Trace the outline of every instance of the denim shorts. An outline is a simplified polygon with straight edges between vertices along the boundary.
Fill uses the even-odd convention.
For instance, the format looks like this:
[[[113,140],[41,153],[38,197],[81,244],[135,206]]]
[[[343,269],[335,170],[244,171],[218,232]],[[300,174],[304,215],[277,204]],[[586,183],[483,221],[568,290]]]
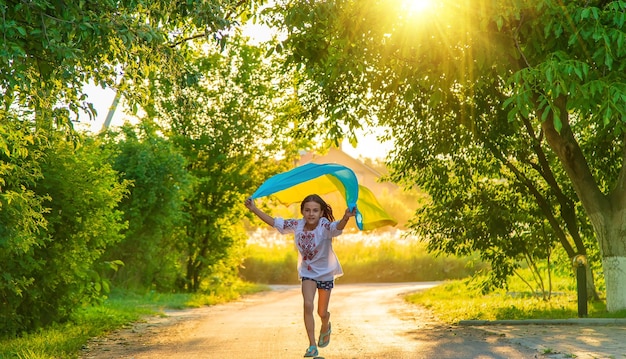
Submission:
[[[305,277],[301,277],[302,281],[307,280],[315,281],[318,289],[331,290],[334,286],[334,282],[333,280],[329,281],[318,281],[311,278]]]

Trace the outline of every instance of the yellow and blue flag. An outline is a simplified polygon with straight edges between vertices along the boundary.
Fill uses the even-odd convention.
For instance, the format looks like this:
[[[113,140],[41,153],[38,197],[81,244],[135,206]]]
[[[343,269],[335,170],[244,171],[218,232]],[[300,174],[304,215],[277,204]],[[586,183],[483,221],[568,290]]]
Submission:
[[[398,223],[384,210],[370,190],[364,186],[358,184],[357,177],[351,169],[345,166],[337,164],[321,164],[309,163],[286,172],[275,175],[267,180],[253,193],[252,198],[258,198],[271,195],[285,205],[298,203],[308,195],[313,193],[321,195],[337,192],[344,198],[347,206],[351,210],[357,207],[357,213],[355,217],[357,227],[361,230],[370,230],[389,225],[394,226]]]

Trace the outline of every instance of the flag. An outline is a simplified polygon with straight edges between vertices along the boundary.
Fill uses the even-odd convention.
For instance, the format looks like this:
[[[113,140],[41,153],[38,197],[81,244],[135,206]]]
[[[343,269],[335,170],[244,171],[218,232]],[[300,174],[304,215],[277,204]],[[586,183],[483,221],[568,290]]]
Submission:
[[[309,194],[327,195],[337,191],[344,199],[347,207],[351,210],[357,208],[355,219],[357,226],[360,230],[370,230],[387,225],[395,226],[397,222],[384,210],[370,190],[364,186],[358,184],[357,177],[351,169],[345,166],[337,164],[321,164],[309,163],[271,177],[262,184],[252,195],[253,199],[271,195],[284,205],[299,203]]]

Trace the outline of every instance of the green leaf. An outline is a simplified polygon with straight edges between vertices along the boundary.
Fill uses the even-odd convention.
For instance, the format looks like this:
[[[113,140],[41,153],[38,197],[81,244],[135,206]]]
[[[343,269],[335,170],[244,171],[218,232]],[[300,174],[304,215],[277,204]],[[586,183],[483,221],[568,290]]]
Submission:
[[[605,54],[605,58],[604,63],[609,69],[609,71],[612,67],[613,62],[613,58],[611,54],[607,51]]]
[[[591,11],[592,10],[588,7],[586,7],[582,9],[581,14],[581,20],[585,20],[585,19],[589,18]]]
[[[542,113],[541,120],[542,122],[546,121],[547,118],[550,113],[550,111],[548,107],[544,108]],[[555,127],[556,125],[556,118],[555,120]]]
[[[603,120],[603,124],[606,126],[610,124],[613,112],[611,106],[609,105],[607,105],[605,110],[604,113]]]
[[[573,70],[578,78],[581,80],[583,80],[583,73],[581,68],[577,66],[575,66],[574,65]]]

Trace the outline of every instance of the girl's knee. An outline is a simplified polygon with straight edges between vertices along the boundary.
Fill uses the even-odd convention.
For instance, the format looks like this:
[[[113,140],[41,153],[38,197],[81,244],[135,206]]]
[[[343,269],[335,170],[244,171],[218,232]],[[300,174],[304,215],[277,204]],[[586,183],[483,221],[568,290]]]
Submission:
[[[318,309],[318,315],[323,319],[325,319],[331,314],[327,311],[329,310],[323,310],[319,308]]]
[[[314,302],[312,301],[306,301],[305,299],[304,304],[304,311],[308,313],[313,313],[314,307]]]

